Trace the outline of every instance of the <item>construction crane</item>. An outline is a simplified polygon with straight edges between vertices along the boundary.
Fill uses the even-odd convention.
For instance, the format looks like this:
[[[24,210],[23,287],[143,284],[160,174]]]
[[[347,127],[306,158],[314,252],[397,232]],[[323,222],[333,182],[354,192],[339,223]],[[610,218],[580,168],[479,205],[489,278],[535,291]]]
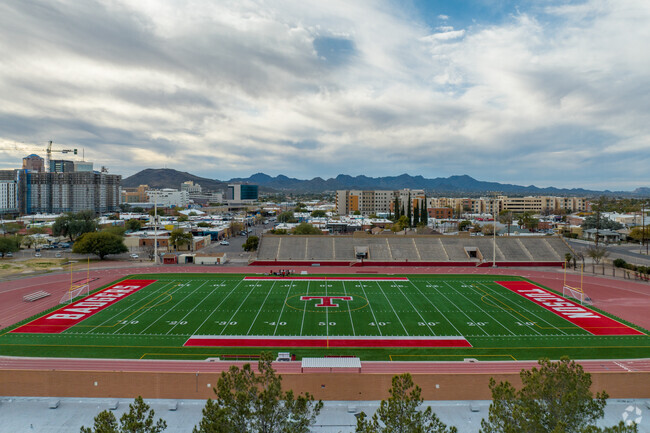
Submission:
[[[50,170],[51,158],[52,153],[59,153],[66,154],[71,153],[77,155],[78,151],[76,148],[72,149],[52,149],[53,141],[49,140],[46,149],[38,148],[39,149],[31,148],[19,148],[19,143],[14,143],[13,148],[17,150],[29,152],[41,151],[45,151],[46,155],[45,162],[45,170],[48,171]],[[4,148],[0,147],[0,151]]]
[[[78,152],[77,149],[70,149],[52,150],[52,146],[53,142],[50,140],[46,149],[45,148],[46,154],[46,160],[45,162],[46,166],[46,170],[51,171],[51,166],[50,168],[51,160],[51,156],[52,152],[59,152],[65,154],[69,153],[73,153],[75,156]]]

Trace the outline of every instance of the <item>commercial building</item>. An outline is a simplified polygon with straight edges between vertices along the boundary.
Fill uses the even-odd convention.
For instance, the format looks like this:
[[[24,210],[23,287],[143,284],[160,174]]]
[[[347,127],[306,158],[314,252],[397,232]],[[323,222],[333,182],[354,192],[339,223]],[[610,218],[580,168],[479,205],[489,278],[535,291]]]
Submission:
[[[67,173],[75,171],[75,162],[68,160],[50,160],[49,172],[56,173]]]
[[[23,164],[22,168],[25,170],[30,170],[36,172],[45,172],[45,164],[43,158],[35,154],[31,154],[23,159]]]
[[[202,187],[198,184],[196,184],[192,181],[186,181],[182,183],[181,184],[181,191],[186,191],[191,194],[197,193],[197,194],[202,192]]]
[[[258,185],[242,184],[232,184],[228,186],[226,192],[226,200],[230,203],[244,203],[248,202],[250,203],[254,202],[258,200]]]
[[[147,191],[149,190],[149,185],[140,185],[137,187],[123,187],[121,190],[121,203],[140,203],[148,201]]]
[[[189,193],[186,191],[181,191],[174,189],[164,188],[166,189],[154,190],[148,190],[146,193],[149,202],[155,203],[159,206],[164,207],[187,207],[189,203]]]

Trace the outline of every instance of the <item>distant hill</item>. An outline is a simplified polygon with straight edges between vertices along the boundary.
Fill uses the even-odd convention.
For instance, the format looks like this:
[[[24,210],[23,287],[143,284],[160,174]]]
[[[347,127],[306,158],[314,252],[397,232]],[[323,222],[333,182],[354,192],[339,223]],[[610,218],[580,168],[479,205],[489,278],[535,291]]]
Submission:
[[[122,187],[136,187],[140,185],[148,185],[154,188],[169,188],[180,189],[181,182],[192,181],[201,185],[204,190],[210,190],[214,191],[225,190],[227,184],[220,181],[196,176],[186,172],[182,172],[172,169],[145,169],[129,177],[123,179],[121,183]]]
[[[348,189],[378,189],[395,190],[404,188],[421,189],[439,194],[464,195],[490,194],[496,192],[504,194],[510,194],[582,196],[612,195],[621,196],[650,196],[650,188],[644,187],[631,191],[617,192],[588,190],[580,188],[569,189],[555,188],[541,188],[534,185],[525,186],[492,182],[479,181],[467,175],[458,175],[445,178],[427,178],[405,174],[394,176],[378,177],[339,175],[334,178],[325,179],[318,177],[308,180],[304,180],[280,175],[273,177],[263,173],[257,173],[247,178],[234,178],[227,181],[214,180],[171,169],[146,169],[122,180],[122,187],[135,187],[144,184],[157,188],[179,188],[182,182],[190,180],[201,185],[204,190],[224,191],[228,183],[249,183],[259,185],[261,192],[280,192],[315,193]]]
[[[427,179],[422,176],[413,176],[406,174],[397,176],[377,177],[339,175],[335,178],[325,180],[319,177],[308,180],[303,180],[287,177],[283,175],[272,177],[263,173],[258,173],[246,178],[235,178],[230,182],[248,182],[269,187],[281,191],[304,192],[314,192],[333,191],[341,189],[379,189],[394,190],[403,188],[420,189],[452,194],[469,194],[498,192],[505,194],[546,194],[569,195],[587,195],[612,194],[608,191],[603,192],[580,189],[539,188],[533,185],[525,186],[479,181],[467,175],[459,175],[442,178]]]

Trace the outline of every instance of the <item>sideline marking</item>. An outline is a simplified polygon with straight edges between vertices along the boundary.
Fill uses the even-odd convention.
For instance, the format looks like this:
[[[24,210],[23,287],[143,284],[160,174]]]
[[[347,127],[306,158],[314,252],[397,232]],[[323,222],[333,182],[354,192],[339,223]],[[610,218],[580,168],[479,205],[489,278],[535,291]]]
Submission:
[[[646,334],[590,309],[560,296],[527,281],[496,281],[494,282],[509,290],[550,311],[563,318],[593,335],[646,335]]]
[[[282,337],[252,336],[192,336],[184,343],[184,347],[194,346],[203,347],[324,347],[328,348],[337,347],[371,347],[375,348],[392,347],[414,347],[418,348],[437,347],[473,347],[464,337],[456,336],[421,337],[412,336],[408,337],[353,337],[329,336],[306,337],[294,336]]]
[[[283,277],[279,276],[257,276],[253,277],[244,277],[244,280],[251,281],[279,280],[292,281],[409,281],[407,277],[320,277],[298,276]]]
[[[44,333],[55,334],[60,333],[76,325],[100,311],[105,309],[122,299],[155,282],[157,280],[125,280],[86,297],[69,305],[60,308],[46,315],[32,321],[11,331],[11,333]]]

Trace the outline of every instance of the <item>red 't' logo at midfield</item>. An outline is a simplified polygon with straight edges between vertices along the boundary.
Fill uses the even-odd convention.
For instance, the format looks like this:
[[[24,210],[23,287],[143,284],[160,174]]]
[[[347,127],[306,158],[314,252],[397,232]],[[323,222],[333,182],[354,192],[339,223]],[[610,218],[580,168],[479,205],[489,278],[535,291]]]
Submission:
[[[314,305],[317,307],[338,307],[339,305],[330,301],[335,300],[353,301],[353,296],[301,296],[300,300],[305,301],[313,300],[314,299],[320,299],[322,303]]]

